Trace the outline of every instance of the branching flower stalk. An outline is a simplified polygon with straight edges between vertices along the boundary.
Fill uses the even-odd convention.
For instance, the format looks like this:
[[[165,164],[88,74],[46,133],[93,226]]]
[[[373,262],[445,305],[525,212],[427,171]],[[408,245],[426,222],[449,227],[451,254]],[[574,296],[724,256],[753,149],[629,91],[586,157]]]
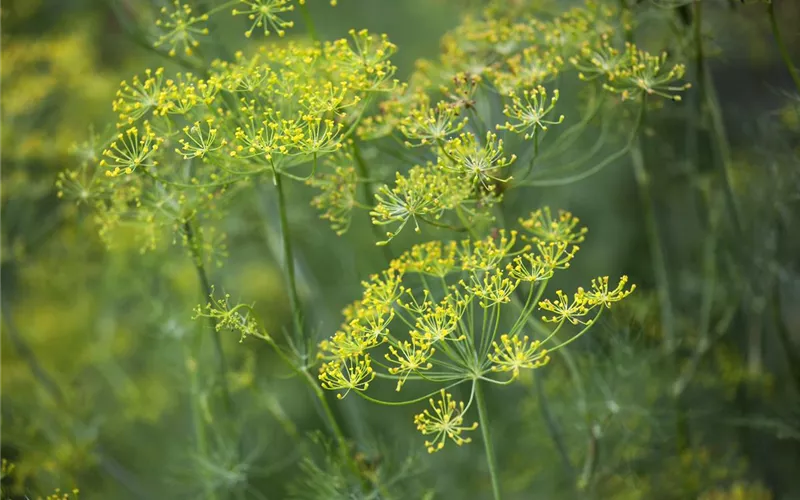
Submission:
[[[651,189],[651,177],[646,168],[641,143],[641,137],[636,138],[630,150],[630,157],[638,190],[642,205],[645,225],[657,287],[662,325],[663,346],[666,353],[672,353],[677,345],[674,314],[670,290],[667,266],[663,245],[658,226],[654,200]],[[646,97],[642,97],[642,107],[646,106]]]
[[[507,385],[517,379],[521,371],[546,366],[552,354],[574,342],[594,326],[604,310],[631,293],[635,287],[626,288],[627,278],[623,277],[615,288],[610,288],[607,276],[592,281],[590,290],[581,288],[570,296],[559,290],[555,299],[538,300],[555,271],[568,268],[586,231],[568,211],[554,215],[545,208],[520,221],[521,232],[500,230],[496,237],[445,242],[437,241],[416,245],[392,262],[386,270],[365,282],[362,298],[345,309],[341,329],[319,345],[322,363],[319,378],[323,388],[336,391],[341,399],[353,392],[370,401],[390,406],[412,404],[427,400],[433,409],[416,416],[415,423],[422,434],[435,436],[424,443],[430,454],[442,449],[449,440],[459,446],[471,442],[465,433],[481,426],[495,498],[499,498],[500,488],[488,427],[484,388],[486,384]],[[382,401],[367,394],[371,384],[391,382],[399,393],[407,387],[433,383],[440,388],[421,396],[398,401]],[[455,402],[447,391],[465,382],[471,384],[473,397],[466,404]],[[546,313],[541,320],[552,325],[539,339],[540,331],[525,333],[537,308]],[[465,417],[474,400],[479,409],[479,423],[470,426]],[[516,289],[528,289],[527,300],[519,306],[512,301]],[[567,341],[555,342],[558,331],[571,332]]]
[[[328,402],[324,392],[311,374],[308,359],[294,348],[291,339],[287,337],[290,351],[278,344],[275,340],[263,327],[263,323],[251,305],[239,303],[233,306],[230,302],[230,295],[217,296],[212,289],[207,304],[195,308],[195,318],[207,317],[215,322],[217,331],[228,330],[238,333],[242,342],[249,337],[257,338],[267,343],[279,357],[309,388],[316,399],[322,410],[323,418],[333,434],[342,459],[347,463],[354,474],[360,476],[359,470],[350,453],[350,449],[345,435]]]
[[[229,414],[233,411],[231,398],[227,380],[228,374],[227,363],[223,349],[217,324],[215,318],[209,317],[210,331],[211,336],[218,368],[217,380],[222,392],[224,406]],[[186,244],[189,248],[198,277],[200,284],[202,296],[206,297],[212,294],[212,287],[205,268],[204,261],[191,220],[186,220],[183,225],[186,240]]]

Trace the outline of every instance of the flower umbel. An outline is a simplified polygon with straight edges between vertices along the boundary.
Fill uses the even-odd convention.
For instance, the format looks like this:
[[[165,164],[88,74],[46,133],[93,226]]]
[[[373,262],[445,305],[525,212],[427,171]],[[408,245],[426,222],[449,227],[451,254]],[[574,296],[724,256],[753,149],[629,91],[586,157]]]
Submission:
[[[285,29],[293,27],[293,21],[287,21],[278,16],[286,12],[294,11],[294,5],[288,0],[240,0],[246,7],[243,9],[233,9],[232,13],[234,16],[239,15],[246,15],[252,22],[251,27],[245,32],[245,36],[249,38],[257,27],[262,28],[265,35],[269,35],[271,31],[276,33],[281,37],[285,35]]]
[[[628,276],[622,276],[616,288],[609,291],[609,276],[605,276],[592,279],[592,290],[585,293],[585,297],[588,304],[595,305],[601,305],[610,309],[612,303],[620,301],[632,293],[636,288],[636,284],[632,285],[629,289],[625,290],[625,286],[628,281]]]
[[[355,355],[340,359],[324,363],[320,368],[319,379],[323,388],[330,390],[342,390],[345,392],[337,394],[337,398],[342,399],[352,390],[360,391],[364,391],[368,388],[371,381],[375,378],[375,374],[371,366],[371,361],[368,353],[363,356]]]
[[[429,453],[433,453],[443,448],[447,439],[451,439],[458,446],[471,442],[471,438],[461,436],[462,432],[475,430],[478,426],[477,421],[469,426],[463,425],[463,418],[465,411],[465,406],[463,402],[456,403],[450,394],[443,389],[440,392],[440,399],[434,401],[432,397],[429,401],[432,411],[427,409],[415,416],[414,421],[419,431],[424,435],[434,435],[433,440],[425,440],[425,445]]]
[[[519,375],[520,369],[531,369],[538,368],[547,364],[550,360],[546,349],[541,348],[541,342],[535,340],[531,342],[528,336],[524,336],[521,340],[517,334],[512,336],[505,334],[500,337],[500,344],[493,342],[494,352],[489,354],[488,358],[493,364],[491,368],[493,371],[504,372],[512,372],[513,379]]]
[[[157,20],[155,24],[164,30],[153,45],[157,48],[163,45],[170,46],[169,55],[175,56],[178,48],[182,49],[183,53],[188,56],[193,55],[193,49],[200,45],[196,37],[202,35],[208,35],[208,28],[198,26],[208,20],[208,15],[204,14],[199,16],[193,15],[191,7],[187,4],[181,5],[180,0],[173,0],[174,9],[170,10],[166,7],[161,8],[161,12],[166,18]]]
[[[521,97],[517,94],[511,94],[511,104],[504,107],[503,114],[512,120],[496,127],[500,130],[508,130],[518,134],[524,133],[524,139],[530,139],[537,130],[547,131],[549,125],[556,125],[563,122],[565,116],[561,115],[555,120],[545,119],[554,109],[559,97],[558,89],[554,90],[548,104],[548,95],[544,87],[538,86],[530,90],[524,90]]]

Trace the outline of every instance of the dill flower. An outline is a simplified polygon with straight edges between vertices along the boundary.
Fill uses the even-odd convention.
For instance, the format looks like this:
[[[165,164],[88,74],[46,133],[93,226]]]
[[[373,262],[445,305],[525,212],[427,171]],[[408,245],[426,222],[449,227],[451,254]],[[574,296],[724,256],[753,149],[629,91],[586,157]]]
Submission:
[[[143,123],[142,127],[131,127],[118,134],[117,138],[103,152],[103,158],[99,164],[103,167],[108,167],[112,170],[106,170],[106,175],[112,177],[122,173],[131,174],[138,168],[155,167],[159,163],[153,157],[163,140],[154,133],[148,121]]]
[[[205,130],[202,123],[198,121],[194,122],[192,126],[187,126],[182,129],[186,137],[178,140],[182,147],[174,151],[187,160],[191,158],[205,158],[208,154],[219,150],[227,145],[227,139],[222,139],[217,143],[218,129],[214,126],[214,120],[210,118],[205,121]]]
[[[455,403],[442,385],[477,384],[489,379],[503,385],[517,378],[521,370],[539,368],[548,363],[550,353],[574,341],[591,329],[607,304],[624,298],[630,291],[621,286],[610,291],[602,278],[593,281],[591,293],[580,288],[572,297],[559,290],[554,300],[538,300],[555,271],[566,268],[579,248],[571,243],[582,240],[585,231],[579,228],[577,219],[564,211],[554,218],[549,210],[542,210],[519,222],[531,232],[535,247],[528,244],[517,245],[517,231],[500,230],[485,239],[450,242],[433,241],[416,245],[391,262],[386,270],[364,282],[362,296],[344,311],[345,325],[321,344],[319,358],[326,360],[323,370],[326,389],[349,391],[377,378],[392,380],[398,393],[409,384],[438,384],[440,399],[430,401],[430,408],[415,417],[416,427],[425,435],[435,435],[424,444],[430,453],[441,449],[449,438],[459,445],[470,441],[461,433],[476,427],[463,425],[463,416],[472,403]],[[531,323],[537,307],[552,314],[543,318],[545,322],[554,324],[541,339],[523,335],[521,331]],[[368,350],[378,360],[375,350],[381,352],[385,362],[376,362],[377,374],[353,361],[365,359]],[[555,335],[566,323],[584,326],[567,340],[559,343]],[[513,304],[516,289],[521,285],[528,288],[527,301]],[[503,381],[492,379],[494,373],[511,373],[511,379]],[[412,400],[381,403],[398,404],[417,402]],[[592,320],[586,317],[590,311],[597,311]]]
[[[348,84],[353,88],[366,91],[391,90],[391,85],[387,89],[387,84],[396,71],[396,67],[391,63],[390,58],[396,53],[397,46],[390,42],[385,34],[377,36],[365,30],[349,30],[350,40],[342,39],[325,45],[325,52],[328,57],[337,61],[337,69],[343,72],[347,77]]]
[[[563,122],[565,116],[561,115],[555,120],[544,119],[554,109],[559,97],[558,89],[554,90],[548,105],[547,92],[544,87],[538,86],[529,90],[524,90],[522,97],[515,93],[510,95],[511,104],[504,107],[503,114],[515,122],[508,121],[503,125],[497,125],[498,130],[508,130],[518,134],[525,133],[524,138],[529,140],[537,130],[547,131],[549,125],[556,125]]]
[[[251,336],[262,338],[268,338],[267,334],[261,331],[257,321],[250,313],[249,307],[242,304],[231,306],[230,301],[230,294],[225,294],[220,298],[216,298],[212,287],[212,292],[205,307],[196,306],[194,310],[194,319],[201,317],[213,318],[216,330],[219,332],[223,330],[231,330],[240,334],[240,342],[243,342],[246,337]]]
[[[493,269],[499,265],[503,259],[513,254],[512,250],[516,242],[518,233],[515,229],[508,232],[503,229],[498,231],[497,236],[491,236],[477,241],[467,240],[462,241],[459,253],[461,264],[461,269],[468,271],[482,270],[487,271]],[[530,248],[526,246],[521,251],[526,251]]]
[[[532,369],[541,367],[547,364],[550,359],[546,349],[541,348],[541,341],[530,341],[528,336],[524,336],[521,340],[517,334],[511,336],[505,334],[500,336],[500,344],[493,342],[492,346],[495,352],[488,354],[488,358],[493,364],[491,370],[498,372],[512,372],[512,377],[517,378],[521,369]]]
[[[357,323],[351,323],[342,330],[338,331],[331,339],[322,341],[319,345],[320,350],[318,357],[322,359],[326,359],[339,360],[362,355],[368,350],[376,346],[385,340],[384,334],[386,330],[368,329],[363,327]],[[387,315],[386,325],[390,322],[392,316]]]
[[[290,3],[290,0],[241,0],[239,1],[246,6],[242,8],[236,8],[232,10],[232,15],[246,15],[252,23],[249,29],[245,32],[245,36],[250,38],[256,28],[262,28],[265,36],[275,31],[281,37],[285,35],[285,29],[293,27],[293,21],[287,21],[280,17],[283,14],[294,10],[294,5]]]
[[[620,94],[623,100],[635,99],[643,95],[655,95],[675,101],[680,101],[681,97],[677,92],[685,91],[691,87],[690,83],[678,84],[685,74],[685,65],[677,64],[667,69],[665,65],[667,57],[666,51],[656,56],[639,49],[634,44],[626,43],[625,61],[613,72],[603,87],[609,91]]]
[[[425,105],[411,110],[408,116],[401,120],[399,126],[400,130],[408,139],[418,141],[417,143],[407,143],[416,146],[420,146],[439,143],[445,140],[451,135],[460,131],[467,122],[467,118],[459,119],[459,111],[458,107],[440,100],[433,108]]]
[[[549,243],[554,242],[563,242],[569,244],[575,244],[583,242],[588,231],[586,227],[576,228],[580,222],[579,218],[574,216],[571,212],[560,210],[557,213],[557,217],[554,218],[549,206],[530,213],[528,217],[524,219],[520,217],[519,222],[522,227],[531,236],[525,236],[534,243],[543,242]]]
[[[547,242],[539,241],[536,245],[537,250],[539,255],[537,257],[545,267],[552,269],[565,269],[569,267],[571,261],[579,249],[578,245],[570,247],[568,242],[564,241]]]
[[[508,166],[515,161],[516,156],[512,154],[510,158],[504,156],[502,139],[498,140],[497,135],[488,130],[485,141],[481,144],[472,133],[463,133],[457,137],[450,140],[444,145],[445,156],[440,159],[440,165],[444,168],[465,176],[472,182],[487,186],[490,181],[507,182],[508,178],[501,178],[495,172]]]
[[[412,336],[412,341],[401,341],[395,346],[389,346],[389,353],[385,355],[386,360],[393,364],[398,365],[388,368],[388,372],[393,375],[399,375],[400,377],[397,382],[396,391],[400,391],[411,373],[427,370],[433,367],[432,363],[428,362],[429,358],[435,354],[436,350],[432,348],[430,343],[425,341],[425,339],[417,336]]]
[[[169,56],[175,56],[177,47],[181,47],[185,55],[189,56],[193,55],[193,49],[200,45],[196,37],[200,35],[208,35],[208,28],[197,25],[208,20],[208,14],[203,14],[199,16],[192,15],[192,8],[187,4],[181,5],[180,0],[173,0],[173,11],[164,6],[160,12],[167,18],[156,20],[156,26],[165,30],[153,44],[157,48],[163,45],[169,45]]]
[[[628,277],[623,275],[620,280],[616,288],[609,290],[609,277],[605,276],[592,279],[591,286],[592,290],[585,292],[585,298],[588,304],[595,305],[599,305],[610,308],[612,303],[620,301],[632,293],[635,289],[637,285],[632,285],[629,289],[625,290],[625,286],[628,281]]]
[[[462,335],[457,337],[452,335],[457,329],[459,321],[465,312],[467,305],[467,300],[456,298],[449,298],[437,305],[432,309],[419,315],[416,320],[415,326],[418,330],[416,332],[419,337],[429,342],[435,343],[447,340],[461,341],[466,337]]]
[[[322,192],[312,199],[312,206],[323,212],[321,217],[329,221],[333,230],[339,235],[343,234],[349,229],[352,218],[352,211],[357,205],[357,190],[359,179],[355,168],[335,165],[332,172],[320,174],[310,178],[307,183]]]
[[[477,422],[467,426],[463,424],[465,409],[463,402],[456,403],[450,394],[443,389],[440,392],[440,399],[435,401],[431,398],[429,402],[431,410],[427,409],[414,417],[414,422],[420,432],[424,435],[435,435],[430,441],[426,440],[425,445],[429,453],[433,453],[443,448],[447,439],[451,440],[458,446],[471,442],[471,438],[461,436],[463,432],[475,430],[478,426]]]
[[[403,266],[406,272],[412,272],[426,274],[439,278],[443,278],[457,269],[457,264],[456,257],[458,248],[456,242],[452,241],[447,243],[437,240],[432,241],[413,246],[411,250],[404,254]]]
[[[435,220],[440,218],[444,209],[441,199],[448,188],[445,178],[431,169],[416,166],[409,171],[407,177],[397,172],[394,188],[385,185],[380,187],[375,195],[376,205],[370,212],[373,224],[380,225],[398,224],[395,229],[386,233],[388,239],[378,244],[386,244],[402,230],[410,219],[414,221],[415,231],[420,232],[418,219],[429,217]]]
[[[452,77],[452,84],[451,88],[441,87],[442,92],[446,94],[452,105],[462,109],[473,109],[476,103],[475,98],[475,94],[479,87],[481,80],[481,76],[461,72]]]
[[[471,276],[472,284],[469,289],[475,296],[481,299],[480,304],[484,309],[496,305],[510,302],[512,294],[519,284],[518,280],[506,276],[501,269],[497,269],[494,273],[486,273],[481,280],[475,276]]]
[[[574,325],[579,324],[586,324],[586,320],[581,319],[588,314],[590,305],[584,293],[580,290],[574,294],[572,300],[563,291],[559,290],[556,293],[557,298],[552,301],[548,298],[539,303],[539,307],[543,310],[552,312],[554,316],[543,316],[542,320],[546,322],[560,323],[567,321]]]
[[[373,306],[382,309],[391,309],[392,305],[406,289],[401,285],[403,277],[403,271],[395,267],[390,267],[389,269],[377,274],[370,276],[370,280],[362,282],[364,291],[362,303],[366,306]]]
[[[345,393],[338,393],[337,398],[342,399],[347,396],[351,390],[360,391],[364,391],[368,389],[370,382],[376,377],[371,365],[369,353],[362,356],[358,355],[349,356],[325,363],[320,367],[319,376],[322,387],[328,390],[343,390]]]
[[[138,75],[133,77],[130,83],[122,81],[112,105],[113,111],[119,114],[119,127],[130,124],[146,115],[161,105],[163,97],[162,93],[164,86],[164,68],[157,68],[154,72],[150,69],[145,70],[144,79],[140,78]]]
[[[585,42],[580,49],[577,55],[570,58],[571,64],[579,71],[578,75],[581,80],[588,81],[594,80],[601,77],[613,80],[617,71],[626,61],[626,54],[613,47],[609,40],[609,35],[603,35],[597,43]]]
[[[69,491],[63,491],[59,488],[56,488],[53,492],[44,497],[44,500],[79,500],[80,489],[74,488]]]
[[[518,88],[533,88],[553,79],[557,76],[563,64],[563,59],[550,51],[541,52],[538,46],[530,46],[505,60],[505,68],[492,71],[493,82],[498,90],[504,94],[511,94]]]
[[[511,277],[521,282],[532,283],[547,280],[553,276],[554,268],[545,263],[545,261],[538,256],[530,254],[525,254],[514,258],[513,262],[508,264],[507,271]]]

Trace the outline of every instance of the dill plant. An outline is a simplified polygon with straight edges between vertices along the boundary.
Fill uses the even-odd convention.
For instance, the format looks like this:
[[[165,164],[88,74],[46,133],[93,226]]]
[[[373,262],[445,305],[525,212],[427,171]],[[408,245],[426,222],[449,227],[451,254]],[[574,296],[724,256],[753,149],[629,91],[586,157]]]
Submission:
[[[336,407],[330,405],[322,389],[388,406],[417,405],[420,411],[408,425],[417,429],[428,452],[469,443],[480,431],[495,499],[503,490],[486,394],[490,388],[535,380],[542,425],[570,468],[575,448],[567,450],[546,404],[560,392],[543,386],[538,372],[554,371],[559,381],[569,377],[590,435],[576,489],[620,493],[624,479],[602,469],[597,448],[605,423],[618,418],[633,427],[644,424],[623,412],[615,399],[600,399],[608,416],[591,415],[581,372],[604,373],[574,356],[573,343],[595,327],[606,309],[627,313],[633,285],[601,275],[571,293],[546,293],[550,279],[570,266],[587,231],[571,213],[541,208],[509,224],[524,198],[538,188],[565,186],[583,181],[628,157],[642,203],[657,297],[658,326],[651,327],[676,377],[658,386],[674,401],[679,420],[686,417],[680,401],[712,343],[711,332],[726,332],[732,317],[713,290],[702,294],[700,337],[687,360],[679,355],[683,334],[654,199],[653,176],[645,156],[646,132],[667,103],[682,103],[691,86],[684,79],[687,68],[676,60],[696,60],[695,76],[710,119],[731,226],[739,234],[743,224],[729,175],[733,164],[704,59],[700,2],[694,8],[694,53],[645,50],[653,44],[636,41],[637,13],[630,4],[592,1],[551,14],[521,3],[497,1],[469,16],[443,37],[439,57],[418,62],[407,81],[398,81],[392,60],[397,47],[385,36],[358,29],[335,41],[320,41],[303,0],[239,0],[211,5],[174,1],[161,10],[149,48],[184,67],[180,72],[156,66],[122,82],[112,104],[117,123],[74,148],[82,163],[58,176],[57,195],[91,208],[100,236],[112,247],[121,228],[133,228],[143,253],[170,241],[186,247],[204,300],[194,314],[208,323],[216,358],[211,392],[230,421],[239,403],[231,397],[232,369],[220,342],[227,330],[265,342],[312,393],[337,446],[322,466],[307,460],[302,468],[309,483],[289,492],[296,497],[332,498],[349,495],[388,498],[389,481],[360,464]],[[299,292],[297,230],[289,218],[291,183],[317,190],[311,204],[341,237],[366,216],[385,257],[384,269],[363,282],[363,296],[344,310],[341,328],[320,343],[312,327],[313,307]],[[250,191],[266,192],[278,206],[282,269],[292,318],[283,335],[267,329],[251,304],[238,303],[212,279],[211,265],[224,266],[228,248],[221,218],[233,200]],[[215,469],[199,495],[213,498],[246,484],[247,459],[231,448],[214,454],[215,429],[203,420],[208,412],[196,342],[185,347],[200,468]],[[214,20],[226,14],[243,21],[245,39],[270,38],[229,55],[214,45]],[[715,472],[704,449],[688,450],[679,428],[679,459],[666,463],[667,476],[679,477],[694,470]],[[273,41],[293,32],[295,7],[306,20],[308,40]],[[770,3],[767,12],[789,74],[797,80]],[[761,494],[759,486],[737,485],[702,498]],[[715,233],[709,232],[704,272],[716,279]],[[720,355],[732,386],[748,378]],[[410,397],[387,400],[376,394],[383,383]],[[607,453],[646,460],[646,454],[620,446]],[[704,215],[715,231],[720,218],[710,207]],[[304,451],[303,438],[286,425]],[[588,148],[577,148],[589,137],[596,141]],[[577,111],[565,107],[564,102],[580,102]]]

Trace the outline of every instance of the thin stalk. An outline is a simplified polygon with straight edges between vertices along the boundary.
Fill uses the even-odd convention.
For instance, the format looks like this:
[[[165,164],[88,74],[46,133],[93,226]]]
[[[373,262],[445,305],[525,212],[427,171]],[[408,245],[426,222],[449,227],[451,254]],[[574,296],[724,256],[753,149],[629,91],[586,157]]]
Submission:
[[[493,496],[494,500],[500,500],[501,497],[499,480],[495,455],[493,444],[490,437],[488,413],[482,386],[482,382],[475,380],[475,398],[479,415],[479,425],[481,430],[492,487]]]
[[[538,370],[533,370],[534,381],[540,412],[547,428],[550,436],[563,463],[565,469],[571,477],[574,477],[575,471],[568,454],[567,447],[555,418],[550,410],[546,394],[545,394],[541,375]]]
[[[315,42],[319,42],[319,37],[312,16],[311,16],[306,2],[300,2],[300,11],[304,21],[308,35]]]
[[[353,139],[352,144],[353,154],[359,174],[362,178],[361,187],[364,199],[367,206],[371,206],[375,199],[374,195],[373,184],[370,180],[370,174],[366,163],[362,155],[357,141]],[[383,240],[385,236],[381,234],[379,227],[370,222],[370,226],[377,241]],[[382,245],[381,247],[387,262],[391,262],[394,257],[388,245]]]
[[[713,141],[719,161],[715,163],[719,166],[725,200],[734,230],[739,240],[744,241],[742,236],[743,230],[740,212],[733,191],[730,172],[732,161],[732,156],[723,118],[712,77],[706,64],[704,60],[699,62],[701,69],[700,83],[702,92],[705,99],[705,105],[711,119],[711,131],[713,135]]]
[[[344,457],[348,462],[352,462],[348,452],[347,442],[343,432],[337,421],[329,404],[319,384],[309,373],[306,369],[302,369],[303,378],[317,398],[322,408],[324,414],[341,450]]]
[[[189,382],[191,398],[191,413],[196,447],[198,455],[204,459],[208,458],[208,448],[206,428],[202,415],[203,412],[199,398],[199,385],[197,369],[197,364],[190,354],[188,347],[184,345],[184,356],[187,374],[189,378]],[[216,496],[212,487],[204,492],[206,498],[213,500]]]
[[[215,318],[209,317],[209,324],[216,360],[218,367],[218,375],[220,387],[223,393],[223,400],[227,411],[232,412],[232,403],[227,380],[227,364],[222,345],[220,335],[217,328],[217,322]],[[212,288],[198,246],[194,229],[191,220],[184,221],[184,230],[186,237],[186,242],[190,250],[195,267],[200,283],[204,301],[207,301],[212,295]]]
[[[781,57],[799,93],[800,91],[800,73],[792,63],[791,56],[780,32],[775,12],[775,6],[776,0],[771,0],[767,7],[770,20],[770,24],[773,35],[778,46]]]
[[[630,152],[631,161],[637,186],[641,200],[647,235],[656,282],[658,299],[661,311],[661,323],[664,340],[664,348],[666,352],[672,352],[676,345],[674,312],[671,299],[666,260],[664,253],[663,244],[658,227],[654,202],[651,189],[651,177],[646,170],[640,136],[633,141]],[[642,109],[646,106],[643,100]]]
[[[275,185],[278,193],[278,199],[281,235],[284,254],[284,261],[289,289],[290,307],[297,336],[304,340],[305,345],[311,340],[307,336],[303,326],[303,312],[297,288],[296,278],[295,263],[288,220],[286,199],[281,174],[276,172],[274,176]]]

